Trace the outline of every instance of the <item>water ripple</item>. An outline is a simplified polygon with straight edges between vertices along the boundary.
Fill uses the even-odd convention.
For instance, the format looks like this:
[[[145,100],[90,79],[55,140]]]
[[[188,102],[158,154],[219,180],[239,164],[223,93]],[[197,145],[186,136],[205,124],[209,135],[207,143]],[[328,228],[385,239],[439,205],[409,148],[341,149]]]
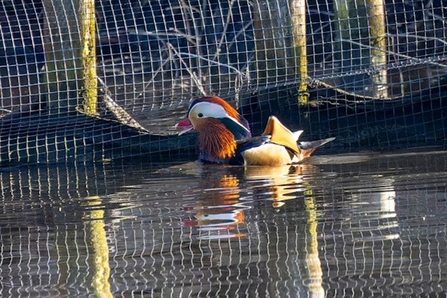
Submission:
[[[447,217],[447,154],[440,152],[396,155],[382,155],[369,153],[334,156],[316,156],[303,165],[271,168],[257,167],[249,168],[202,164],[198,162],[158,164],[118,161],[107,164],[82,164],[24,168],[0,172],[2,199],[0,217],[1,269],[0,296],[51,296],[66,297],[96,295],[101,296],[208,296],[213,295],[242,296],[322,296],[389,297],[399,295],[420,295],[447,291]]]

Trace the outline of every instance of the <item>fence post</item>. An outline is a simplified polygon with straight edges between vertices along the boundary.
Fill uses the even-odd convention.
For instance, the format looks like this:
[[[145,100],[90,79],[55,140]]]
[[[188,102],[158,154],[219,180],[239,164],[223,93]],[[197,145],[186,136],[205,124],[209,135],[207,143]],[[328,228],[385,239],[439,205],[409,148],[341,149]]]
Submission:
[[[334,4],[335,36],[335,56],[337,61],[340,66],[340,71],[343,76],[344,85],[339,87],[350,89],[345,91],[380,99],[388,98],[387,84],[386,57],[385,23],[384,8],[383,0],[334,0]],[[357,70],[372,69],[371,74],[359,75],[355,74]]]
[[[376,71],[372,74],[371,78],[373,85],[373,89],[374,97],[381,99],[388,99],[387,72],[385,67],[387,63],[386,52],[386,35],[385,26],[384,4],[382,0],[367,0],[367,5],[370,33],[370,42],[371,50],[370,52],[371,66]]]
[[[44,22],[43,37],[46,63],[45,68],[44,78],[47,95],[47,105],[50,112],[54,110],[58,113],[65,112],[71,108],[76,106],[78,99],[79,93],[78,81],[81,76],[80,43],[77,17],[78,11],[76,8],[79,0],[43,0],[44,15]]]
[[[291,16],[293,31],[294,44],[296,52],[296,66],[298,69],[299,82],[298,93],[298,101],[303,104],[307,103],[309,95],[307,92],[307,85],[308,71],[307,66],[308,62],[307,60],[306,37],[306,4],[305,0],[291,0],[290,2]]]
[[[293,41],[293,33],[291,29],[291,24],[289,4],[289,0],[260,0],[254,2],[254,19],[253,24],[255,39],[256,80],[258,88],[258,97],[260,101],[268,98],[264,91],[276,86],[284,82],[291,81],[296,79],[296,67],[295,53],[292,47]]]
[[[82,104],[78,109],[88,115],[92,116],[97,115],[97,84],[96,61],[96,35],[95,6],[95,0],[81,0],[79,5],[81,45],[82,57],[81,57],[83,68],[83,100]]]

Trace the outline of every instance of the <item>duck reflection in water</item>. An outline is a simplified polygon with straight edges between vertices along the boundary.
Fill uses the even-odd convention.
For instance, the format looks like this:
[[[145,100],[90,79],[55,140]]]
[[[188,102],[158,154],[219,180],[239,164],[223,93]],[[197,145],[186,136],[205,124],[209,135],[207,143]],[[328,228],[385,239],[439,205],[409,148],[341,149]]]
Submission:
[[[205,165],[201,186],[204,191],[198,195],[198,201],[196,205],[185,209],[194,214],[194,219],[183,221],[183,225],[191,227],[198,227],[200,232],[206,232],[199,238],[223,238],[244,236],[237,232],[237,225],[244,222],[244,210],[249,208],[239,202],[240,194],[240,169],[236,168],[220,168],[219,170],[213,169],[206,169]],[[235,170],[232,174],[230,170]]]
[[[268,279],[267,272],[306,282],[302,289],[308,293],[308,297],[324,297],[324,290],[322,286],[322,272],[319,252],[315,200],[312,194],[316,182],[310,178],[318,175],[319,167],[309,164],[269,167],[262,166],[234,167],[196,163],[202,166],[200,189],[205,190],[195,195],[197,201],[188,210],[189,219],[182,222],[191,229],[188,233],[192,239],[191,243],[197,243],[201,249],[210,250],[210,259],[217,261],[226,260],[224,264],[218,263],[229,274],[241,274],[230,269],[232,265],[246,262],[251,258],[245,254],[253,255],[253,260],[246,265],[257,264],[253,270]],[[278,257],[287,254],[287,258]],[[284,270],[288,267],[291,271]]]
[[[239,167],[208,165],[202,165],[202,180],[200,188],[205,190],[198,195],[198,200],[195,206],[189,206],[184,209],[194,216],[189,219],[183,221],[184,226],[197,227],[200,232],[199,238],[219,238],[240,237],[246,234],[238,229],[238,225],[245,223],[247,210],[253,207],[253,198],[258,199],[263,202],[271,202],[272,208],[281,208],[287,200],[291,200],[303,197],[311,182],[303,178],[303,174],[314,172],[318,168],[310,164],[301,164],[290,166],[255,166]]]
[[[267,167],[265,166],[254,166],[245,168],[245,177],[247,184],[251,184],[257,188],[262,192],[268,193],[271,198],[273,207],[277,208],[283,206],[287,200],[295,199],[306,192],[311,183],[304,178],[306,174],[317,171],[317,167],[311,164],[298,164],[300,165]]]

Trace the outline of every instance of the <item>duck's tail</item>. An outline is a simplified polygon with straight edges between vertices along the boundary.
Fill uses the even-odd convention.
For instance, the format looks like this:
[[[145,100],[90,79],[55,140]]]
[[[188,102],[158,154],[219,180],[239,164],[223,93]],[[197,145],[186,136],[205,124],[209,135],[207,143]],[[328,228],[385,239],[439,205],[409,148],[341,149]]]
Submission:
[[[336,139],[334,138],[336,137],[330,137],[332,138],[328,138],[315,141],[311,141],[299,142],[300,156],[300,161],[303,159],[308,157],[319,147]]]

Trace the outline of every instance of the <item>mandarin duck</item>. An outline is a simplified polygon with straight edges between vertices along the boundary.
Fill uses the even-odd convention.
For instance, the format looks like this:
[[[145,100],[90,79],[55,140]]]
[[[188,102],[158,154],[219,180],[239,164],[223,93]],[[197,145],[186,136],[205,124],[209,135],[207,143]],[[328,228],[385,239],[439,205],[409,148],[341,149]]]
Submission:
[[[262,136],[252,137],[247,120],[234,109],[231,105],[221,98],[216,96],[208,96],[194,100],[190,106],[185,119],[176,124],[176,128],[183,128],[179,135],[195,130],[198,134],[198,140],[199,160],[206,162],[239,165],[284,165],[298,163],[308,157],[319,147],[335,139],[331,138],[315,141],[298,143],[298,139],[303,131],[290,132],[275,116],[270,116]]]

